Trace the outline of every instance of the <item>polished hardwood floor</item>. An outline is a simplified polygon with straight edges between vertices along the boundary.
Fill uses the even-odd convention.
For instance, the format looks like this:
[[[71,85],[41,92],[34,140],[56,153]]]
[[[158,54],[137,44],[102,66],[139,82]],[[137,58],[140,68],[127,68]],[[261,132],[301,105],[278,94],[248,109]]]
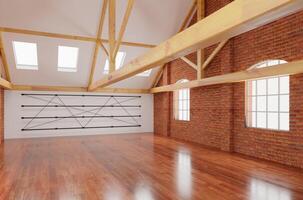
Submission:
[[[255,200],[303,200],[303,171],[272,163],[204,148],[200,146],[149,134],[129,134],[125,135],[94,136],[14,140],[8,140],[0,149],[0,200],[43,200],[47,199],[62,200],[94,199],[115,200],[168,200],[172,199],[185,200],[191,199],[212,200],[236,200],[240,199]]]

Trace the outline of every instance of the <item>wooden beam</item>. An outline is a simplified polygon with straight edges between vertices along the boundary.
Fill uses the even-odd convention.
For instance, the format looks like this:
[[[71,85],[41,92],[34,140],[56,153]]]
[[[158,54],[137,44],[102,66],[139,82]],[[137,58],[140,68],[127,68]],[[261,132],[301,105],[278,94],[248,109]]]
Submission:
[[[192,20],[192,17],[197,7],[197,0],[193,0],[192,5],[183,22],[178,32],[179,32],[183,31],[187,26],[188,28],[188,25],[190,21],[191,18]]]
[[[0,32],[0,53],[2,60],[3,65],[5,74],[5,77],[8,82],[11,82],[11,78],[8,64],[4,48],[3,38],[2,36],[2,32]]]
[[[199,49],[197,52],[197,79],[202,79],[200,78],[204,77],[204,70],[202,68],[202,63],[203,63],[205,58],[204,56],[205,54],[204,49]],[[197,23],[205,17],[205,0],[197,0]]]
[[[206,78],[199,80],[190,81],[185,83],[180,83],[174,84],[158,87],[151,89],[151,93],[155,93],[171,91],[187,88],[192,88],[211,85],[231,83],[246,81],[247,80],[263,78],[272,76],[289,75],[303,73],[303,60],[298,61],[264,68],[258,68],[231,73],[226,74],[212,77]]]
[[[99,50],[99,43],[105,50],[103,51],[107,52],[106,48],[103,46],[102,42],[98,43],[99,42],[96,42],[94,50],[92,65],[91,67],[89,81],[88,86],[92,84],[95,71],[96,64]],[[97,40],[101,38],[103,28],[104,20],[106,12],[107,4],[108,4],[108,0],[104,0],[102,6],[100,14],[100,16],[98,28],[96,40],[97,38]]]
[[[179,57],[186,55],[199,49],[204,48],[219,42],[243,33],[293,13],[303,8],[302,0],[248,0],[236,0],[195,24],[152,49],[145,54],[135,59],[126,65],[95,82],[89,89],[94,90],[98,88],[107,86],[163,64],[171,61]]]
[[[0,77],[0,86],[5,89],[12,89],[13,85],[8,81]]]
[[[206,60],[203,64],[202,67],[202,69],[206,69],[206,68],[214,58],[224,46],[228,41],[229,40],[225,40],[221,42],[220,42],[218,46],[216,48]]]
[[[106,55],[109,56],[109,54],[106,48],[102,42],[101,42],[96,43],[100,46],[101,46],[101,47]]]
[[[126,28],[128,21],[133,7],[134,1],[135,0],[128,0],[128,4],[124,16],[121,27],[120,28],[119,34],[115,47],[113,55],[115,59],[116,57],[116,56],[120,47],[122,41]]]
[[[29,30],[12,28],[4,27],[0,27],[0,32],[4,32],[21,34],[30,35],[40,36],[47,37],[63,39],[75,40],[87,42],[98,42],[109,43],[109,40],[107,39],[96,40],[96,38],[92,37],[79,36],[75,35],[71,35],[56,33],[45,32]],[[157,45],[141,43],[131,42],[123,41],[122,40],[121,45],[128,46],[130,46],[146,48],[152,48],[156,46]]]
[[[87,92],[87,88],[85,87],[76,87],[56,86],[40,86],[22,85],[13,85],[11,89],[13,90],[28,91],[48,91],[67,92]],[[103,88],[95,91],[93,92],[100,93],[140,93],[145,94],[149,93],[149,89],[139,89],[119,88]],[[1,80],[0,82],[1,84]]]
[[[188,25],[190,21],[191,18],[192,20],[192,17],[197,7],[196,0],[193,0],[192,5],[185,18],[178,32],[180,32],[184,30]],[[164,63],[163,65],[161,65],[159,70],[157,74],[152,82],[152,87],[155,87],[158,83],[163,73],[163,72],[165,65]]]
[[[108,19],[109,17],[109,24],[108,22],[109,28],[109,66],[109,73],[114,72],[116,68],[116,59],[114,55],[115,46],[116,42],[116,0],[109,0],[109,14]]]
[[[161,77],[163,74],[165,65],[161,66],[161,67],[157,73],[157,75],[156,75],[154,80],[152,84],[152,88],[156,87],[161,78]]]
[[[184,56],[183,56],[179,58],[181,58],[181,60],[182,60],[194,69],[197,70],[198,69],[198,65],[194,63],[186,57]]]

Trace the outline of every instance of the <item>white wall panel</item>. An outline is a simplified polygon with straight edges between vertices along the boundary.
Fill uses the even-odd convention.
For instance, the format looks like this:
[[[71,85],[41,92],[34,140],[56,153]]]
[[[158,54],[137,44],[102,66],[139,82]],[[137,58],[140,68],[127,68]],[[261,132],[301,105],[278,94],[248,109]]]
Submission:
[[[5,93],[5,108],[4,119],[5,139],[14,138],[47,137],[85,135],[135,133],[153,132],[153,95],[147,94],[118,94],[84,93],[94,95],[113,95],[108,97],[61,96],[57,97],[51,96],[21,95],[24,94],[71,94],[82,95],[82,93],[37,92],[25,91],[7,91]],[[97,116],[97,117],[90,118],[40,119],[35,118],[34,120],[28,119],[22,119],[22,117],[36,117],[74,116]],[[50,107],[22,107],[22,105],[46,105],[50,106],[57,105],[101,105],[98,107]],[[87,127],[82,129],[52,130],[38,130],[22,131],[22,129],[37,129],[83,127]],[[134,125],[142,125],[139,127],[107,128],[86,128],[88,127],[111,126],[125,126]],[[127,105],[136,106],[140,105],[140,107],[102,107],[102,105]],[[113,118],[99,117],[98,116],[124,116],[139,115],[142,117],[117,117]],[[117,97],[117,95],[124,95],[128,97]]]

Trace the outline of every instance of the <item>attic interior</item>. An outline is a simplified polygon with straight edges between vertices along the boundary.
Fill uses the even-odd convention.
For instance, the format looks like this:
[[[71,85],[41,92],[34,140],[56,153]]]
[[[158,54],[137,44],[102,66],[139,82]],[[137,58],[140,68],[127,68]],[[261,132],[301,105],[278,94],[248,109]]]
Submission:
[[[144,0],[93,0],[87,1],[65,0],[37,1],[0,0],[0,200],[76,200],[81,199],[128,200],[303,200],[303,0]]]

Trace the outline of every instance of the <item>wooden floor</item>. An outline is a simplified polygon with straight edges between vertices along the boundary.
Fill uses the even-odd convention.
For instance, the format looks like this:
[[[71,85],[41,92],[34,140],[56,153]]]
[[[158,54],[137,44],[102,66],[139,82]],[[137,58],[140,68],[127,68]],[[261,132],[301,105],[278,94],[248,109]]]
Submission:
[[[185,143],[166,138],[154,136],[150,134],[133,134],[129,135],[98,136],[15,140],[7,141],[0,151],[0,200],[35,200],[54,199],[71,200],[86,199],[125,200],[129,199],[136,200],[178,199],[183,200],[191,199],[212,200],[235,200],[239,199],[256,200],[303,200],[303,171],[298,170],[271,163],[203,148],[197,145]]]

